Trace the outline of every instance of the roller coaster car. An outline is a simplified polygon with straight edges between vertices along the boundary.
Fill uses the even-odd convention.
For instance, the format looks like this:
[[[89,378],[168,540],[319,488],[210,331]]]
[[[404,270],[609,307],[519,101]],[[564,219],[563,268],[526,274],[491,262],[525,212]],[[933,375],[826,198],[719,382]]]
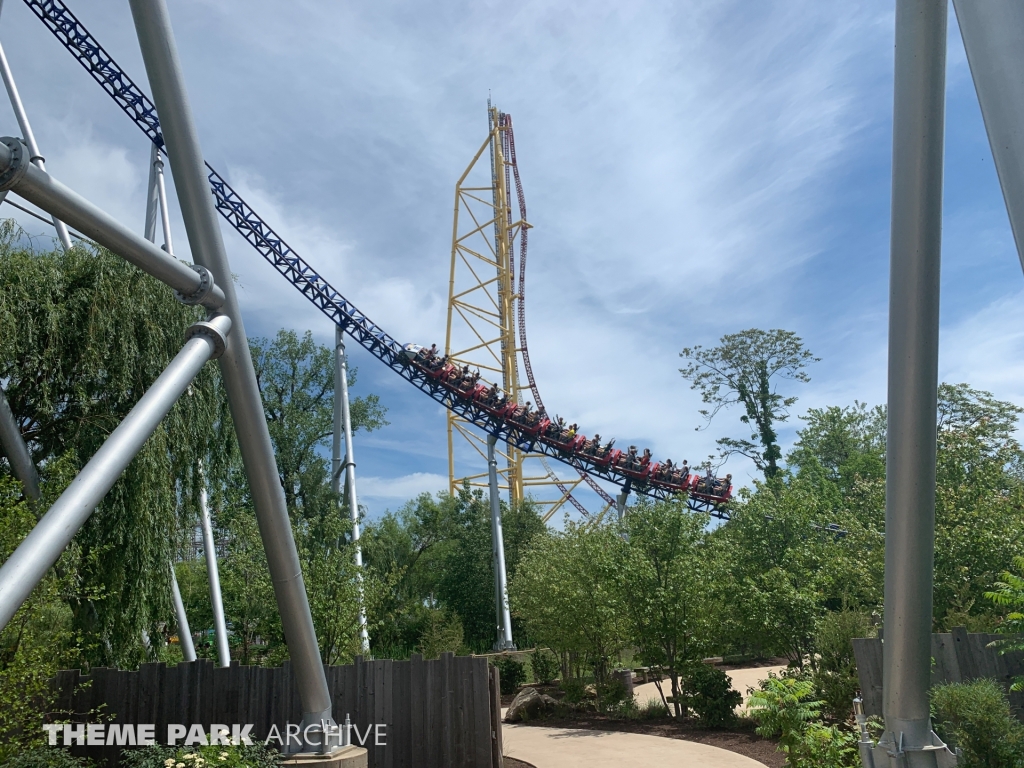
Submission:
[[[532,436],[537,436],[543,434],[547,429],[550,424],[550,419],[544,418],[539,418],[534,421],[534,423],[528,425],[520,422],[520,430],[523,432]]]
[[[466,397],[474,401],[478,402],[484,398],[488,392],[489,388],[486,384],[478,382],[470,391],[466,392]]]
[[[616,464],[622,455],[622,451],[618,449],[613,449],[599,456],[589,455],[586,457],[589,462],[602,468],[607,468]]]
[[[407,362],[412,362],[422,355],[425,355],[425,348],[420,345],[410,343],[403,345],[403,353]]]
[[[544,441],[554,446],[564,453],[569,454],[575,453],[581,450],[586,441],[586,436],[578,434],[570,438],[563,433],[556,435],[547,435],[542,438]]]

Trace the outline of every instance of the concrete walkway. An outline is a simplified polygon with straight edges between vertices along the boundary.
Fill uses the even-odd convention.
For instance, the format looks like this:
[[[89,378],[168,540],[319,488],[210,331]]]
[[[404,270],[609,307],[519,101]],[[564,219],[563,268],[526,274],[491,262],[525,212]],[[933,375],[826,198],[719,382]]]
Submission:
[[[748,689],[757,687],[760,681],[767,678],[770,671],[777,674],[786,669],[786,666],[767,666],[761,667],[727,670],[727,674],[732,681],[733,688],[741,693],[744,701],[736,708],[737,714],[745,707],[748,696]],[[638,705],[642,705],[651,699],[661,701],[656,685],[652,683],[634,685],[634,699]],[[666,679],[663,683],[666,697],[670,695],[671,683]]]
[[[709,745],[663,737],[621,732],[555,728],[502,724],[505,755],[532,763],[538,768],[644,768],[655,764],[688,768],[765,768],[763,763],[733,752]],[[759,667],[727,671],[734,688],[744,695],[744,703],[737,707],[737,712],[745,706],[748,688],[754,687],[772,671],[777,673],[785,667]],[[654,682],[635,686],[634,696],[638,704],[644,704],[649,699],[660,699]]]
[[[765,768],[764,764],[739,754],[708,745],[669,738],[630,733],[574,729],[550,728],[504,724],[502,730],[505,755],[530,762],[538,768],[645,768],[656,765],[686,768]]]

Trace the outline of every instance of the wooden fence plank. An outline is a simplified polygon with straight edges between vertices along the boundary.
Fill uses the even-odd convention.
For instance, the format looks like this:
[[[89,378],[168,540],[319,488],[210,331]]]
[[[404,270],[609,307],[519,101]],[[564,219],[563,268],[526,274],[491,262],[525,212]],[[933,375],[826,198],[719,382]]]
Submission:
[[[859,677],[861,692],[865,710],[868,715],[881,715],[883,706],[882,689],[882,641],[876,638],[857,638],[852,641]]]
[[[492,768],[503,768],[503,743],[501,725],[501,709],[500,674],[497,666],[489,666],[489,673],[490,715],[492,757],[491,762]]]

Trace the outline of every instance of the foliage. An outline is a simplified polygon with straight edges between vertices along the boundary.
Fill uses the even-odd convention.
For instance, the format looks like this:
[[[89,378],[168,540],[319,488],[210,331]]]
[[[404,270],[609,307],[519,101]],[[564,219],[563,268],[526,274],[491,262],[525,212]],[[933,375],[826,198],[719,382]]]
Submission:
[[[219,768],[274,768],[280,764],[280,757],[279,753],[257,741],[250,745],[223,744],[199,746],[177,747],[158,745],[135,749],[125,750],[122,754],[120,764],[123,768],[200,768],[212,766]]]
[[[769,677],[761,683],[759,689],[752,690],[747,706],[757,723],[757,733],[765,737],[779,737],[779,750],[785,753],[787,768],[854,768],[859,765],[857,738],[847,726],[825,726],[819,719],[823,702],[814,699],[814,682],[805,674],[779,676],[769,673]]]
[[[38,746],[19,751],[7,759],[0,758],[0,767],[5,768],[91,768],[95,765],[90,759],[73,756],[68,750],[60,747]]]
[[[1001,580],[995,583],[995,589],[985,594],[988,599],[997,605],[1012,608],[999,628],[1001,632],[1011,634],[1010,638],[995,643],[1002,653],[1010,651],[1024,651],[1024,555],[1014,558],[1014,568],[1018,573],[1007,571],[1002,574]],[[1011,690],[1016,691],[1024,690],[1024,677],[1018,677],[1011,686]]]
[[[614,527],[593,522],[576,523],[567,519],[563,531],[536,538],[524,555],[515,577],[510,580],[511,607],[522,620],[531,638],[558,653],[572,654],[576,669],[563,670],[563,685],[567,676],[579,677],[583,668],[592,669],[599,695],[607,680],[610,660],[625,646],[628,632],[621,592],[617,582],[621,559],[618,552],[623,543]]]
[[[673,499],[654,503],[642,501],[632,508],[622,524],[626,542],[616,548],[619,554],[616,576],[620,591],[619,601],[627,619],[629,637],[646,665],[665,669],[669,676],[676,717],[685,717],[685,701],[679,679],[683,668],[704,657],[709,650],[713,625],[717,623],[718,603],[714,595],[717,569],[709,547],[705,530],[709,519],[708,515],[691,513],[682,498]]]
[[[563,701],[569,704],[578,704],[586,697],[587,689],[585,682],[578,678],[568,678],[560,681],[560,687],[563,693]]]
[[[558,659],[549,651],[538,649],[532,653],[530,658],[533,677],[537,682],[546,684],[551,682],[557,678],[559,671]]]
[[[852,712],[852,701],[859,688],[859,682],[852,643],[852,639],[867,636],[869,629],[868,616],[857,611],[847,610],[827,614],[818,622],[814,643],[818,656],[817,667],[813,674],[816,696],[823,701],[826,714],[838,721],[845,721]]]
[[[1019,768],[1024,765],[1024,727],[1013,717],[1007,697],[1002,688],[993,680],[981,679],[965,683],[952,683],[936,686],[931,695],[934,722],[941,736],[962,751],[963,758],[960,764],[966,768]]]
[[[625,683],[618,677],[611,677],[601,689],[598,699],[598,706],[601,711],[617,711],[624,703],[633,704],[633,698],[627,688]]]
[[[731,680],[725,671],[709,664],[699,663],[692,666],[687,677],[686,683],[689,705],[702,725],[711,728],[723,727],[732,724],[736,718],[734,709],[742,703],[742,694],[733,689]]]
[[[457,653],[463,648],[464,637],[462,623],[457,615],[445,609],[432,609],[427,612],[423,632],[420,637],[418,649],[425,659],[437,659],[444,652]]]
[[[73,616],[66,601],[68,594],[79,594],[74,567],[82,556],[73,543],[0,633],[0,762],[43,743],[45,734],[42,728],[47,712],[53,709],[54,694],[48,681],[60,668],[74,665],[81,656],[82,636],[73,628]],[[22,497],[20,483],[7,476],[0,475],[0,562],[5,561],[37,521],[32,509]],[[49,503],[54,489],[62,484],[49,478],[60,473],[62,462],[58,460],[43,469],[43,503]],[[47,756],[41,752],[37,756],[40,760]]]
[[[442,606],[458,617],[465,631],[464,643],[475,652],[489,651],[495,639],[494,601],[490,511],[480,492],[465,486],[454,494],[422,495],[366,527],[362,540],[368,580],[380,582],[377,630],[371,636],[376,654],[399,658],[408,654],[422,633],[428,608]],[[529,500],[511,506],[501,505],[508,578],[515,578],[522,554],[535,537],[544,535],[547,530],[533,503]],[[513,636],[522,639],[522,625],[513,620]]]
[[[788,410],[796,401],[796,397],[787,397],[778,392],[777,383],[779,379],[809,382],[809,377],[803,370],[808,364],[818,360],[804,347],[801,339],[791,331],[750,329],[721,337],[719,346],[707,349],[699,345],[683,349],[680,355],[690,363],[679,371],[702,396],[703,402],[712,408],[700,411],[709,423],[720,410],[735,404],[743,405],[744,413],[739,419],[754,431],[749,439],[722,438],[718,442],[724,456],[739,453],[751,459],[769,480],[778,475],[781,456],[775,424],[788,420]]]
[[[506,695],[515,694],[526,681],[525,663],[513,656],[499,656],[493,662],[494,666],[498,668],[501,693]]]
[[[0,380],[38,467],[64,461],[69,469],[59,480],[66,483],[89,460],[181,348],[189,325],[203,316],[200,308],[181,305],[169,288],[108,252],[79,245],[69,251],[35,252],[19,247],[21,234],[8,221],[0,227]],[[216,366],[206,365],[102,501],[76,538],[79,561],[71,568],[78,576],[64,597],[73,617],[73,626],[86,640],[82,648],[87,662],[131,667],[156,652],[143,646],[142,637],[159,638],[161,623],[171,615],[168,564],[174,554],[176,538],[192,525],[198,508],[199,462],[204,459],[211,474],[219,473],[227,453],[217,428],[226,414]]]

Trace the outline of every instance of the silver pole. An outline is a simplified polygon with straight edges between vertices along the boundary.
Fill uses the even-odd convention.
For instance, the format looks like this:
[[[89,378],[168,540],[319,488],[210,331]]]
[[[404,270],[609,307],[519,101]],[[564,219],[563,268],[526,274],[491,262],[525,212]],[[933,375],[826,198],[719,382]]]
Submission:
[[[163,0],[129,0],[152,93],[159,114],[186,231],[195,260],[208,268],[225,294],[224,311],[231,317],[234,331],[220,365],[266,554],[303,712],[303,727],[325,721],[333,726],[331,702],[283,492],[231,274],[203,164],[203,158],[187,96],[166,4]]]
[[[176,290],[192,303],[198,303],[211,310],[217,310],[224,302],[224,292],[219,282],[214,286],[208,273],[205,277],[198,271],[179,261],[123,225],[115,219],[41,170],[24,162],[25,145],[18,139],[3,136],[0,140],[0,189],[11,189],[19,195],[72,225],[85,235]]]
[[[1020,76],[1024,66],[1024,5],[1018,0],[991,0],[966,2],[954,0],[955,9],[1009,217],[1022,266],[1024,266],[1024,129],[1024,79]]]
[[[179,641],[180,646],[182,650],[184,661],[191,662],[197,659],[188,621],[176,576],[173,562],[170,566],[171,576],[172,598],[176,615]]]
[[[156,185],[161,223],[164,239],[164,249],[169,254],[173,255],[173,250],[170,219],[166,191],[163,160],[158,150],[154,163]]]
[[[363,594],[362,561],[358,505],[356,491],[354,449],[352,437],[351,420],[347,382],[347,359],[342,328],[336,325],[335,384],[334,415],[334,465],[335,476],[334,489],[335,493],[339,493],[340,471],[344,469],[346,476],[346,486],[357,570],[359,610],[358,617],[363,654],[369,654],[370,649]],[[340,459],[339,427],[344,436],[346,448],[346,456],[343,466]]]
[[[8,458],[14,475],[22,482],[25,494],[29,498],[37,501],[40,497],[40,491],[38,473],[28,448],[21,433],[20,428],[1,387],[0,390],[0,444]]]
[[[76,478],[0,568],[0,631],[4,628],[38,583],[58,559],[75,535],[207,361],[216,356],[223,348],[231,323],[228,317],[221,315],[191,326],[185,345],[80,472]]]
[[[616,508],[618,517],[618,521],[620,524],[623,522],[625,514],[625,506],[629,495],[629,491],[623,491],[616,496]]]
[[[492,557],[495,582],[496,604],[498,623],[498,637],[494,650],[515,650],[512,633],[507,586],[507,578],[497,473],[497,463],[495,449],[497,438],[493,435],[488,435],[488,465],[492,534]]]
[[[200,465],[200,478],[202,484],[200,490],[200,508],[205,557],[207,568],[211,604],[218,650],[219,667],[230,667],[231,659],[219,577],[216,549],[209,510],[207,490]]]
[[[896,0],[896,11],[889,329],[883,675],[885,732],[878,748],[902,766],[937,766],[936,746],[942,744],[932,732],[929,709],[933,575],[940,264],[941,240],[947,0]]]
[[[159,200],[156,177],[156,163],[160,159],[159,150],[155,144],[151,144],[149,175],[147,186],[147,204],[144,228],[144,236],[146,240],[155,243],[156,231],[156,224],[158,213]]]
[[[41,170],[45,172],[45,161],[40,152],[5,54],[2,45],[0,45],[0,75],[3,79],[11,104],[26,144],[29,150],[30,162]],[[54,215],[52,221],[64,250],[70,250],[72,246],[69,233],[64,223]]]

